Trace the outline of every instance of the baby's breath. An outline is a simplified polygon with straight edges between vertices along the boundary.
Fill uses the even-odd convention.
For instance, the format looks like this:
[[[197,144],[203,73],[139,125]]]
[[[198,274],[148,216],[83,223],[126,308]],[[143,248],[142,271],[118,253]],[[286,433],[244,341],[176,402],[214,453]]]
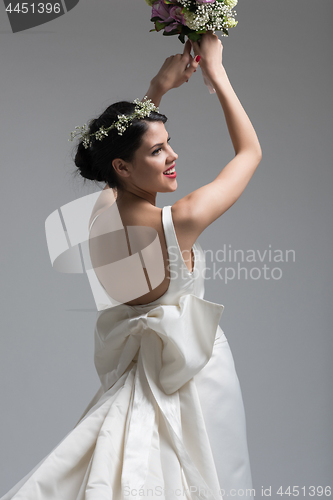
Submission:
[[[194,3],[189,0],[178,0],[178,3],[182,4],[186,9],[184,13],[185,22],[189,28],[195,31],[208,30],[223,30],[229,27],[228,18],[237,15],[236,12],[231,11],[235,3],[227,0],[225,3],[219,2],[203,4],[197,4],[195,8],[195,13],[191,8]],[[222,36],[228,36],[223,33]]]

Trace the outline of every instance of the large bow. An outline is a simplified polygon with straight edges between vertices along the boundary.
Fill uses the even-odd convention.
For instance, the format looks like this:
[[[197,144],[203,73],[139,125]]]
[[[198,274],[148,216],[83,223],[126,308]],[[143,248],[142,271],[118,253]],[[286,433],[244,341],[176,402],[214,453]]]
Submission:
[[[169,431],[173,446],[184,472],[188,487],[195,485],[192,498],[211,500],[221,499],[219,483],[208,437],[203,418],[197,391],[193,378],[206,364],[212,355],[214,343],[218,331],[222,332],[218,324],[225,306],[207,301],[192,294],[180,296],[178,305],[134,306],[121,305],[100,312],[96,323],[95,334],[95,365],[105,392],[127,371],[135,370],[132,412],[126,436],[122,474],[122,489],[126,488],[139,490],[143,488],[147,472],[150,444],[154,427],[156,403],[160,409]],[[183,444],[179,395],[180,391],[186,398],[187,404],[198,424],[193,438],[195,451],[191,456]],[[200,457],[200,461],[192,457]]]

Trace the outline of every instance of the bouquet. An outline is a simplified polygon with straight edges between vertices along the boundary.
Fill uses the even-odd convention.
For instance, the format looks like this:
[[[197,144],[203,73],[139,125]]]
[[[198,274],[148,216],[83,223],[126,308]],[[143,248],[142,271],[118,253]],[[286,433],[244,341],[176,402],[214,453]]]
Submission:
[[[204,33],[209,30],[214,31],[222,31],[224,37],[229,35],[228,29],[236,26],[238,22],[233,16],[238,14],[231,11],[237,4],[239,0],[145,0],[148,5],[152,7],[152,14],[151,21],[155,23],[155,28],[149,31],[160,31],[164,29],[163,35],[168,36],[177,35],[181,42],[185,44],[185,36],[194,41],[198,41]]]
[[[229,36],[228,29],[236,26],[238,22],[234,17],[237,13],[232,11],[237,4],[239,0],[145,0],[148,5],[152,7],[151,20],[155,24],[155,28],[149,31],[159,31],[164,30],[162,35],[167,36],[178,35],[179,40],[185,44],[185,35],[194,42],[199,41],[202,35],[208,31],[222,31],[222,36]],[[206,74],[203,72],[204,81],[209,89],[210,93],[215,93],[215,90],[209,81]]]

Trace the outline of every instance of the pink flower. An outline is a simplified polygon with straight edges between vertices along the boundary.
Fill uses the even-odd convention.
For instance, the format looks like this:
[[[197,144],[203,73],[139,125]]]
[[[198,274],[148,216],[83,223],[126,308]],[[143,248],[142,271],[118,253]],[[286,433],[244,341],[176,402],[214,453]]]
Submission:
[[[169,32],[176,28],[181,24],[186,25],[185,20],[182,11],[183,7],[178,5],[172,4],[165,4],[164,0],[160,0],[154,3],[152,9],[152,13],[151,17],[160,17],[161,22],[168,23],[172,23],[164,27],[166,32]]]
[[[178,27],[179,25],[179,23],[175,22],[170,24],[166,26],[165,26],[164,30],[167,32],[169,32]]]
[[[152,13],[151,17],[158,17],[160,18],[162,22],[171,22],[175,19],[174,18],[170,16],[170,9],[169,4],[165,4],[163,0],[159,0],[159,3],[155,2],[152,7]]]
[[[170,16],[176,21],[181,24],[185,25],[185,21],[184,17],[182,13],[183,9],[183,7],[175,5],[176,6],[172,6],[170,10]]]

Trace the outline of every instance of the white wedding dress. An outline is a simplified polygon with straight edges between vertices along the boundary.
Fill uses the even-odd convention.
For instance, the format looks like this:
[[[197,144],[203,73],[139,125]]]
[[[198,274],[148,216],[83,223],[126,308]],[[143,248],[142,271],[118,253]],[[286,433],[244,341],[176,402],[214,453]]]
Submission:
[[[197,241],[193,247],[195,259],[193,272],[188,270],[182,257],[173,223],[170,205],[162,209],[162,220],[167,246],[178,249],[179,257],[174,264],[179,272],[173,272],[167,292],[160,298],[146,305],[130,306],[123,304],[97,312],[95,332],[95,365],[102,385],[76,426],[36,467],[7,493],[0,500],[121,500],[137,498],[149,498],[166,500],[185,499],[215,500],[229,497],[253,499],[251,475],[247,444],[245,415],[240,387],[228,341],[218,323],[224,306],[204,300],[204,280],[205,254]]]

